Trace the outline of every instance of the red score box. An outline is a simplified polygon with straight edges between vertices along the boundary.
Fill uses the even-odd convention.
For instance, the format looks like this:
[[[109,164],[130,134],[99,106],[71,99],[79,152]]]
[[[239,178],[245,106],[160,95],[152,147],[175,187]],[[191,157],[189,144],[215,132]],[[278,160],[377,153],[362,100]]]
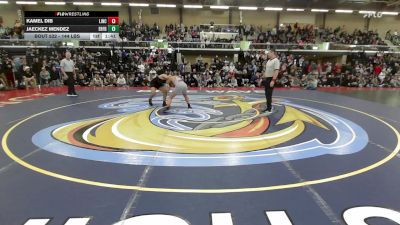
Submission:
[[[119,17],[108,17],[108,25],[118,25],[119,23]]]

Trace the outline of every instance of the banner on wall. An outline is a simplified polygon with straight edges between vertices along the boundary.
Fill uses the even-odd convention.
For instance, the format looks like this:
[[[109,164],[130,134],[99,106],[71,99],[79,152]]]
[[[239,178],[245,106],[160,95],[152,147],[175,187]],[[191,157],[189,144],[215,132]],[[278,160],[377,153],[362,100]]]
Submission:
[[[320,44],[318,44],[318,50],[327,50],[325,51],[329,50],[329,47],[330,43],[328,42],[324,42]]]
[[[240,44],[240,50],[243,51],[249,50],[250,46],[252,42],[250,41],[241,41]]]
[[[168,48],[168,42],[164,40],[160,39],[161,40],[156,40],[150,43],[151,48],[161,48],[163,49]]]

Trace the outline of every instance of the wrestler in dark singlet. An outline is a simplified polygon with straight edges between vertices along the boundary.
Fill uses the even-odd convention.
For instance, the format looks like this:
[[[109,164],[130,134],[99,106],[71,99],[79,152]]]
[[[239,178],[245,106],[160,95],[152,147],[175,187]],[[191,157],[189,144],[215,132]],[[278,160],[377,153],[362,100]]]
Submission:
[[[149,98],[149,105],[152,106],[153,106],[152,99],[156,94],[156,90],[158,89],[159,90],[163,93],[163,106],[166,106],[166,100],[169,89],[169,87],[166,82],[167,82],[168,76],[164,74],[157,76],[150,82],[151,92],[151,94]]]

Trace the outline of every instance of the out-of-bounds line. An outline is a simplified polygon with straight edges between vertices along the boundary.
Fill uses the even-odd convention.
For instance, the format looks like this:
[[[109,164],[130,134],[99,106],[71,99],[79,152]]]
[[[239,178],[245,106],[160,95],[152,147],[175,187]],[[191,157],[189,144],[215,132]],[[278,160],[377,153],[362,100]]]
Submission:
[[[329,219],[332,224],[339,225],[344,225],[342,221],[339,218],[333,211],[332,209],[319,193],[312,187],[310,185],[306,185],[302,187],[307,191],[305,192],[309,193],[314,201]],[[285,166],[294,177],[300,182],[304,182],[307,180],[304,180],[301,176],[291,165],[288,161],[282,161]]]
[[[390,149],[387,148],[381,145],[371,141],[368,142],[373,145],[374,145],[379,148],[384,150],[385,151],[390,153],[391,152]],[[400,159],[400,154],[397,154],[396,157]]]
[[[130,197],[129,201],[128,201],[126,206],[120,218],[120,220],[124,220],[129,216],[133,216],[133,211],[136,207],[137,203],[138,202],[141,195],[139,190],[135,190]],[[137,186],[141,187],[146,185],[146,182],[148,179],[152,170],[152,167],[150,166],[146,166],[146,167],[142,174],[140,179],[137,184]]]
[[[375,115],[376,117],[389,121],[400,124],[400,121],[395,120],[384,117],[383,116]]]
[[[18,163],[14,161],[12,161],[12,162],[1,168],[0,169],[0,174],[4,173],[5,172],[10,169],[13,165],[17,165]],[[22,157],[21,158],[21,159],[25,159],[31,156],[41,150],[42,149],[38,148],[33,151],[29,153]]]
[[[22,120],[26,118],[27,117],[23,117],[23,118],[16,119],[11,121],[6,124],[9,125]]]

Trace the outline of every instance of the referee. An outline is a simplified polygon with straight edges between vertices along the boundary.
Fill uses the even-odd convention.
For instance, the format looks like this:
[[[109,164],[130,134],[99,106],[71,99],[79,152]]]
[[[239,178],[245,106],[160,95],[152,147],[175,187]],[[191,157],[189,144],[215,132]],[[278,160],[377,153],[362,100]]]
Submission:
[[[279,72],[280,66],[280,62],[275,51],[276,50],[270,49],[267,54],[268,59],[264,64],[263,84],[265,88],[265,92],[267,108],[264,112],[271,113],[272,111],[272,95],[276,79],[277,79]]]
[[[63,75],[63,77],[67,77],[67,79],[68,91],[67,96],[72,97],[76,97],[78,96],[75,90],[75,89],[74,85],[75,81],[74,77],[76,76],[75,71],[75,65],[72,59],[71,58],[71,53],[68,51],[66,51],[65,56],[65,58],[61,60],[60,64],[61,68],[61,71]]]

